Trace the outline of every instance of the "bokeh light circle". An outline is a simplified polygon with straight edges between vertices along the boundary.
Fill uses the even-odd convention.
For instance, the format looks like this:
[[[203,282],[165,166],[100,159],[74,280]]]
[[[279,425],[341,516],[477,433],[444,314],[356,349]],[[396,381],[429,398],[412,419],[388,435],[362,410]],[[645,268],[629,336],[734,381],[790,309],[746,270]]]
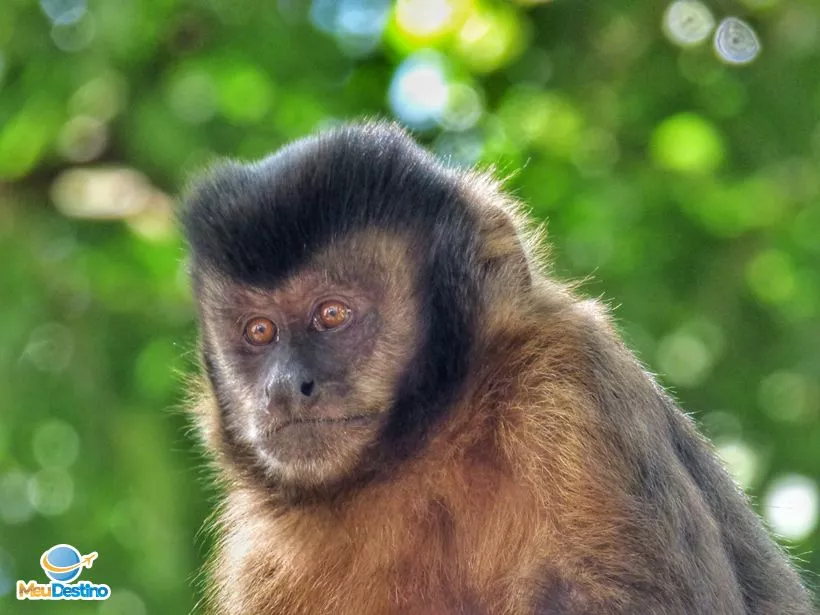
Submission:
[[[41,9],[54,24],[61,25],[73,24],[80,20],[85,14],[87,10],[86,0],[40,0]]]
[[[761,47],[759,40],[755,32],[749,24],[737,18],[729,17],[721,22],[715,34],[714,47],[719,57],[724,61],[731,64],[747,64],[753,61],[760,53]]]
[[[28,491],[29,476],[18,470],[11,470],[0,477],[0,522],[10,525],[15,525],[25,523],[34,515],[35,511],[27,495]]]
[[[34,457],[43,468],[67,468],[77,460],[80,448],[80,439],[76,430],[65,421],[56,419],[45,422],[36,429],[32,442]]]
[[[65,470],[58,468],[43,469],[34,475],[28,482],[28,497],[35,510],[44,516],[54,516],[62,514],[70,508],[74,499],[74,483],[70,475]]]
[[[421,129],[430,128],[438,122],[449,100],[449,86],[444,71],[443,59],[435,52],[428,51],[415,54],[406,59],[397,69],[390,86],[388,94],[390,105],[395,115],[408,126]]]
[[[715,20],[709,8],[697,0],[680,0],[670,4],[664,15],[663,27],[666,35],[673,42],[681,46],[693,46],[702,43],[709,37],[715,26]]]
[[[804,539],[812,533],[817,526],[820,509],[820,496],[816,482],[809,478],[798,474],[788,474],[775,479],[771,484],[764,498],[763,504],[764,514],[766,519],[775,533],[787,539],[796,541]]]

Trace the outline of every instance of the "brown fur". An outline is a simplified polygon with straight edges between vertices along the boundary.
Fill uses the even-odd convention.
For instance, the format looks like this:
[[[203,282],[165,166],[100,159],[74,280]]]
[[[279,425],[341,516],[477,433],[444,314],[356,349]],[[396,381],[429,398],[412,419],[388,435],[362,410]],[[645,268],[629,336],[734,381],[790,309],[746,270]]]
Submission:
[[[669,432],[679,432],[698,440],[685,416],[660,404],[655,384],[618,340],[602,305],[578,299],[572,290],[545,277],[537,236],[524,232],[514,205],[484,177],[473,177],[463,185],[484,216],[483,255],[491,274],[483,291],[484,308],[473,371],[467,389],[421,450],[389,475],[328,499],[289,503],[224,461],[217,406],[206,382],[195,412],[209,448],[215,452],[226,495],[218,520],[220,541],[212,572],[215,583],[211,604],[214,611],[226,615],[389,615],[569,613],[688,613],[692,605],[707,606],[705,612],[741,615],[743,602],[730,558],[722,545],[720,521],[672,449]],[[662,457],[676,475],[672,495],[688,506],[642,507],[638,472]],[[395,276],[386,283],[388,289],[408,288],[410,275],[403,255],[413,251],[396,238],[373,238],[359,238]],[[390,349],[408,343],[405,335],[380,351],[370,367],[395,363]],[[784,562],[771,565],[793,585],[797,579]],[[401,314],[401,292],[388,291],[388,302]],[[762,601],[756,613],[787,613]],[[692,556],[674,554],[681,539]],[[792,613],[810,613],[798,605]]]

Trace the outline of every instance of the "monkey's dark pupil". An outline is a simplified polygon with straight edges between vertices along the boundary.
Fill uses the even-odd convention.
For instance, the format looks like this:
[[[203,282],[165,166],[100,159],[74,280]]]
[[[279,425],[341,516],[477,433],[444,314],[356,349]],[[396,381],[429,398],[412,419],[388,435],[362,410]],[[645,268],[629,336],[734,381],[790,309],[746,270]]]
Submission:
[[[320,325],[328,329],[337,327],[342,324],[347,320],[349,313],[346,307],[342,304],[335,302],[328,302],[321,306],[317,315]]]
[[[246,328],[245,334],[246,338],[253,343],[261,345],[273,341],[276,331],[275,326],[269,321],[262,319],[258,319],[249,323]]]

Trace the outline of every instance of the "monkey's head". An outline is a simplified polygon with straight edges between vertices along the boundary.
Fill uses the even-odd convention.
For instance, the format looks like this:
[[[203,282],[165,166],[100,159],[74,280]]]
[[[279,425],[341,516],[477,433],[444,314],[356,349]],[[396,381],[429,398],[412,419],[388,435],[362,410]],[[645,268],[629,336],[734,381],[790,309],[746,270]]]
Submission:
[[[191,249],[191,273],[198,306],[203,361],[216,404],[206,422],[207,441],[239,474],[291,489],[321,490],[360,479],[421,446],[431,426],[445,416],[462,391],[489,305],[490,280],[501,281],[508,293],[529,282],[528,262],[507,213],[479,198],[476,179],[442,166],[397,128],[383,124],[350,125],[290,145],[257,164],[223,163],[194,184],[180,218]]]

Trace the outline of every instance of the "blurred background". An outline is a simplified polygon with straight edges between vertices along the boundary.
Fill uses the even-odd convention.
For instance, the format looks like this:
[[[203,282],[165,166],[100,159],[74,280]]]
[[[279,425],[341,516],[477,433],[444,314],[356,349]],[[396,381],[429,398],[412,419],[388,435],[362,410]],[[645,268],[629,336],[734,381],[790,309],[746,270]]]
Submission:
[[[585,279],[583,291],[611,302],[628,343],[699,422],[753,503],[815,584],[820,568],[819,496],[820,450],[820,6],[812,0],[592,1],[389,0],[116,0],[2,0],[0,18],[0,613],[45,613],[52,605],[14,600],[16,579],[45,581],[38,557],[57,542],[100,553],[93,569],[80,578],[111,585],[113,597],[106,603],[63,603],[59,612],[135,615],[191,612],[201,594],[195,577],[209,547],[203,524],[216,498],[180,409],[184,396],[183,376],[194,368],[195,325],[184,270],[184,249],[172,217],[174,201],[190,174],[217,157],[257,158],[291,139],[343,120],[368,116],[395,117],[453,165],[490,165],[548,226],[558,276]]]

